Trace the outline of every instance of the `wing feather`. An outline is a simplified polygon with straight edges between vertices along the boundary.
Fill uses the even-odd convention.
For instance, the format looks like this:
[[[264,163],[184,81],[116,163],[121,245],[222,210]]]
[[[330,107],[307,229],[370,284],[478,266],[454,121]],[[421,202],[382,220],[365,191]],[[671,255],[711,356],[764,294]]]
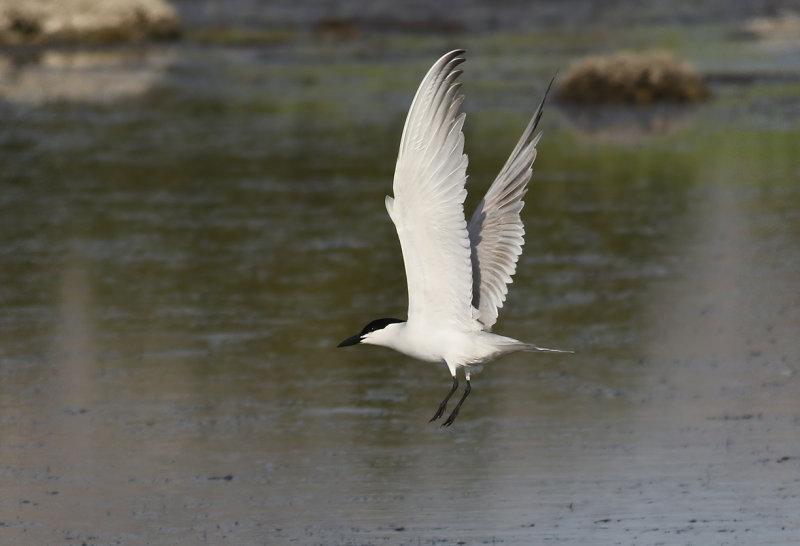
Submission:
[[[524,228],[520,213],[524,205],[523,198],[532,175],[532,166],[537,154],[537,145],[542,133],[534,135],[541,116],[546,98],[552,84],[552,79],[541,102],[510,156],[470,219],[468,230],[471,246],[471,259],[473,271],[472,304],[478,311],[479,319],[485,330],[490,331],[497,319],[499,309],[503,306],[524,242]]]
[[[463,97],[459,92],[461,84],[454,82],[461,72],[456,68],[464,59],[460,57],[462,50],[455,50],[445,55],[435,63],[424,78],[414,98],[406,120],[400,145],[393,185],[394,198],[386,197],[387,210],[396,227],[405,263],[409,299],[408,320],[424,324],[451,325],[461,328],[479,328],[472,307],[472,279],[471,248],[463,208],[468,157],[463,153],[464,139],[462,129],[465,117],[459,110]]]

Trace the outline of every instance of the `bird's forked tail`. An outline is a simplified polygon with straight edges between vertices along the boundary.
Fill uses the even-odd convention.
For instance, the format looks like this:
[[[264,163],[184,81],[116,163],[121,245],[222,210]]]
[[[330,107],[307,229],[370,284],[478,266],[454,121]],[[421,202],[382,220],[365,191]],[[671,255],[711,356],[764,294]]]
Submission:
[[[528,343],[524,343],[523,351],[528,352],[552,353],[559,354],[573,354],[576,352],[572,350],[563,350],[547,348],[539,347],[537,345]]]

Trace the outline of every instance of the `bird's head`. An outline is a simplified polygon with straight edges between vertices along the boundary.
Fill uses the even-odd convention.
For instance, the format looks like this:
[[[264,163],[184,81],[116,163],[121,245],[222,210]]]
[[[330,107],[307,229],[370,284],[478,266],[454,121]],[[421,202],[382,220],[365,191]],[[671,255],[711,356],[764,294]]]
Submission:
[[[395,318],[380,318],[372,321],[365,326],[360,333],[346,339],[339,344],[338,347],[343,347],[360,344],[368,344],[385,346],[389,344],[397,324],[406,322]]]

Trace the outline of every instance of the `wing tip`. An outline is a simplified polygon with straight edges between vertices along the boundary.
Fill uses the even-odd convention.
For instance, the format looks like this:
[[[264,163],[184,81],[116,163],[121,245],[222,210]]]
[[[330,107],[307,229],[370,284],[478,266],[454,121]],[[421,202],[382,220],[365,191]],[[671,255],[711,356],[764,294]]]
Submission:
[[[455,49],[445,54],[436,62],[434,66],[439,65],[447,72],[451,72],[454,68],[467,60],[462,55],[466,54],[466,49]]]
[[[534,114],[530,128],[527,135],[527,143],[535,141],[537,142],[541,136],[542,132],[536,133],[536,129],[543,114],[545,104],[554,82],[557,75],[557,71],[551,79]]]

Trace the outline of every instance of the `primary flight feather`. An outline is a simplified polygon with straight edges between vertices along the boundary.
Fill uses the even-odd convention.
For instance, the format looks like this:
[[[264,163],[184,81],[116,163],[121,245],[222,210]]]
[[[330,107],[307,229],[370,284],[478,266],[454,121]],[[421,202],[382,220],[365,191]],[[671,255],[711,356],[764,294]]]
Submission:
[[[439,406],[431,421],[442,416],[450,398],[458,388],[457,369],[464,368],[467,386],[460,400],[443,425],[451,426],[471,389],[470,372],[472,367],[517,351],[561,352],[490,333],[505,299],[524,241],[524,230],[520,214],[540,135],[534,135],[544,104],[544,98],[511,155],[467,224],[464,209],[467,157],[463,152],[464,138],[462,130],[465,114],[458,111],[463,100],[457,80],[462,71],[457,68],[463,61],[463,50],[455,50],[441,57],[426,74],[412,102],[402,134],[393,185],[394,197],[386,196],[385,205],[398,233],[404,261],[408,288],[408,316],[406,321],[398,319],[379,319],[371,322],[358,334],[343,341],[340,347],[362,343],[385,346],[422,360],[446,363],[453,379],[451,390]]]

